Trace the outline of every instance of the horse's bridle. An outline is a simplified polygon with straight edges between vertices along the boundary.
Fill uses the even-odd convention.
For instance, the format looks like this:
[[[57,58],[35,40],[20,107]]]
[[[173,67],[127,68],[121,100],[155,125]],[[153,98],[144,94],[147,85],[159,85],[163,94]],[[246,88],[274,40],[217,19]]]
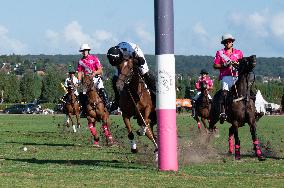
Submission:
[[[134,73],[133,67],[131,68],[130,69],[130,70],[128,74],[119,73],[121,74],[118,74],[123,76],[123,78],[119,78],[121,77],[119,75],[118,80],[120,80],[125,84],[129,84]]]

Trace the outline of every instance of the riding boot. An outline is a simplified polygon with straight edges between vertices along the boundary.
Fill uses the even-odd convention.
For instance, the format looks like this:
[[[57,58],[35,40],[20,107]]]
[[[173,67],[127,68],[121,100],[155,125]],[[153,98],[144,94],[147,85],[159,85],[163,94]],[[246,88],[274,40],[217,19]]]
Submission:
[[[86,112],[87,102],[87,95],[82,93],[81,91],[79,94],[79,98],[78,96],[80,102],[81,110],[81,114],[80,116],[81,118],[85,118],[87,116]]]
[[[146,84],[149,90],[155,94],[156,92],[156,86],[155,77],[151,74],[148,72],[144,74],[143,77]]]
[[[223,124],[224,122],[225,120],[226,122],[227,116],[225,110],[226,112],[226,106],[227,100],[226,102],[227,96],[227,91],[225,90],[222,91],[221,102],[221,108],[220,119],[220,123]]]
[[[152,102],[155,107],[156,105],[156,86],[155,77],[151,74],[148,72],[144,74],[143,77],[146,84],[149,90],[150,90]]]
[[[108,96],[105,89],[104,88],[100,88],[98,93],[100,97],[103,101],[104,104],[108,111],[109,113],[110,111],[110,104],[108,98]]]
[[[196,113],[196,109],[194,108],[196,108],[196,104],[195,100],[192,100],[192,117],[195,117]]]
[[[118,109],[119,105],[119,93],[116,86],[116,83],[118,79],[118,77],[116,74],[114,77],[113,75],[112,82],[112,86],[115,96],[115,97],[110,109],[111,111],[111,112]]]

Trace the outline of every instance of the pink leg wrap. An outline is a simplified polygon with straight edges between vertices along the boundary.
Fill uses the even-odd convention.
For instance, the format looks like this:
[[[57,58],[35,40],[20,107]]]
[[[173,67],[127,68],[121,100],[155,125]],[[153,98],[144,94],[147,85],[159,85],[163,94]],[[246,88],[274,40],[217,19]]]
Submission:
[[[257,140],[253,141],[253,142],[255,150],[255,153],[258,157],[262,155],[262,154],[261,150],[259,146],[259,142],[260,141]]]
[[[198,122],[198,129],[201,129],[201,124],[202,123]]]
[[[255,145],[258,145],[260,143],[258,142],[260,141],[257,140],[253,141],[254,146]]]
[[[233,135],[229,136],[228,143],[229,141],[229,153],[233,153],[234,147]]]
[[[235,145],[235,159],[240,160],[240,145]]]
[[[94,128],[93,123],[88,123],[88,126],[90,131],[93,136],[96,136],[97,133],[95,127]]]
[[[112,142],[112,135],[107,125],[108,124],[104,124],[103,123],[102,128],[104,132],[105,137],[109,139],[110,142]]]

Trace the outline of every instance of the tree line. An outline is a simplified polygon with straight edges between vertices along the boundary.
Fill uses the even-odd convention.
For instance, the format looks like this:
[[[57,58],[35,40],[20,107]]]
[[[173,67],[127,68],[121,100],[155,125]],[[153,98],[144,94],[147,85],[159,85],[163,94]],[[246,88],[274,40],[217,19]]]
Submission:
[[[52,103],[57,103],[64,93],[64,92],[61,86],[68,74],[67,73],[68,65],[72,65],[76,69],[80,55],[2,55],[0,58],[0,80],[0,91],[3,91],[3,98],[5,102],[13,103],[20,102],[29,102],[35,99],[40,99]],[[194,85],[199,75],[200,69],[205,68],[209,71],[211,76],[214,80],[214,86],[213,95],[220,87],[220,83],[217,79],[218,71],[213,69],[213,57],[209,56],[188,56],[176,55],[176,80],[177,98],[191,98],[195,94]],[[275,81],[263,82],[263,76],[278,77],[284,77],[284,58],[258,58],[255,73],[257,76],[256,83],[254,84],[255,90],[260,89],[265,99],[271,102],[280,103],[284,90],[283,80]],[[116,69],[109,64],[105,55],[100,53],[98,56],[104,67],[104,84],[111,99],[115,98],[111,85],[111,79]],[[154,71],[156,68],[154,55],[145,55],[151,71]],[[45,73],[41,75],[36,71],[42,71]]]

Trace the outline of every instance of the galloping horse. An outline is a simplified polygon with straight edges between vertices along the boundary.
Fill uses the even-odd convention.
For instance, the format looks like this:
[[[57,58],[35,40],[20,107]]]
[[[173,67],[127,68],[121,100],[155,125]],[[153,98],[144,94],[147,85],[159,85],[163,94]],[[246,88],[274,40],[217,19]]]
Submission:
[[[157,155],[158,145],[157,147],[156,139],[153,133],[153,127],[156,122],[154,105],[152,103],[150,92],[146,87],[145,83],[143,80],[139,70],[137,66],[132,58],[124,60],[118,65],[119,71],[120,69],[120,74],[116,85],[120,94],[119,105],[121,109],[122,113],[123,120],[125,124],[128,131],[128,137],[130,141],[131,147],[131,151],[134,153],[138,152],[134,138],[134,133],[133,135],[130,119],[131,117],[136,116],[137,118],[137,123],[141,126],[140,132],[138,131],[138,135],[146,135],[153,143],[155,147],[155,151]]]
[[[207,127],[206,120],[209,120],[209,113],[211,108],[211,104],[210,100],[208,96],[208,91],[206,83],[202,82],[201,81],[200,86],[201,92],[199,97],[198,98],[196,102],[196,112],[194,118],[197,121],[198,127],[199,130],[201,127],[199,117],[201,117],[201,120],[205,129],[207,130]]]
[[[239,64],[237,68],[239,74],[237,82],[232,86],[228,95],[226,112],[227,116],[227,121],[232,125],[229,129],[229,153],[233,153],[234,146],[233,143],[233,135],[235,140],[235,159],[240,160],[240,140],[238,134],[238,128],[244,126],[246,122],[250,126],[250,130],[253,142],[254,148],[255,153],[259,160],[266,160],[262,154],[256,132],[255,107],[254,101],[251,96],[251,88],[254,82],[251,78],[251,74],[256,64],[256,56],[254,55],[249,57],[245,57],[239,61]],[[220,110],[221,90],[215,94],[213,98],[213,102],[210,114],[209,130],[212,131],[216,128],[215,125],[219,119]]]
[[[75,92],[76,88],[75,88],[74,84],[70,84],[67,89],[66,100],[65,105],[64,103],[64,108],[65,112],[68,117],[69,121],[70,119],[72,124],[73,130],[75,132],[77,132],[76,127],[72,118],[72,115],[75,115],[76,117],[77,124],[77,128],[79,128],[81,127],[80,120],[80,106],[78,102],[77,98],[74,92]],[[69,124],[66,125],[69,126]]]
[[[93,81],[92,76],[86,75],[83,78],[82,84],[83,88],[83,92],[86,92],[88,100],[87,103],[86,109],[88,124],[88,126],[92,135],[94,138],[94,146],[99,146],[99,136],[96,130],[95,125],[96,121],[102,121],[102,127],[101,127],[103,131],[108,145],[109,145],[113,144],[113,140],[112,135],[109,129],[110,125],[109,113],[108,112],[102,100],[99,96]]]

